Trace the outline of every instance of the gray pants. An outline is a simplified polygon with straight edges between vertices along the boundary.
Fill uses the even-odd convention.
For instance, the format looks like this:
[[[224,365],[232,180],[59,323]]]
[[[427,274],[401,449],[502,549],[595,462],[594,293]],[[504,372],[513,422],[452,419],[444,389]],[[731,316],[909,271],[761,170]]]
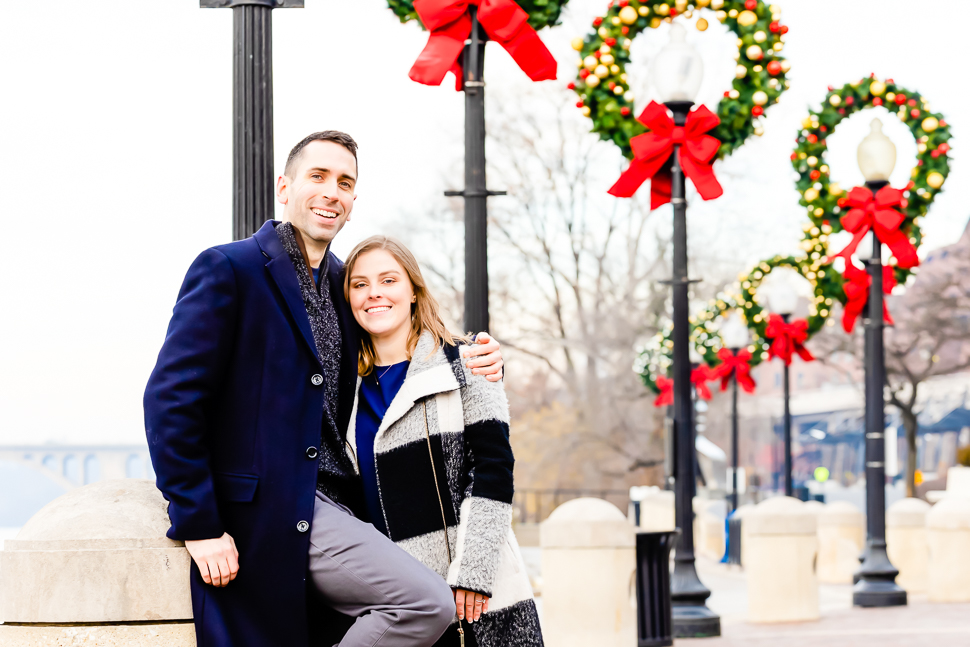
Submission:
[[[357,619],[338,647],[431,647],[444,632],[455,617],[454,595],[442,577],[418,561],[369,524],[354,517],[348,509],[335,503],[318,491],[316,499],[310,539],[309,568],[314,585],[333,609]]]

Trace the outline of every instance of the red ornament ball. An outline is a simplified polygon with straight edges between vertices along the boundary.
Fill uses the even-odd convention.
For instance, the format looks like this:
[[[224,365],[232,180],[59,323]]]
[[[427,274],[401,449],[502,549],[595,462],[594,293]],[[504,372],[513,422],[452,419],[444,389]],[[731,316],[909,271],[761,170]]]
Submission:
[[[615,89],[616,85],[616,83],[614,82],[610,82],[608,86],[611,91]]]
[[[781,32],[782,34],[786,34],[789,32],[789,28],[787,25],[783,25],[781,28]]]
[[[764,111],[762,106],[755,105],[751,109],[751,115],[754,117],[759,117],[763,115]]]
[[[627,35],[629,32],[629,27],[625,25],[621,27],[621,32],[623,35]]]
[[[914,99],[910,99],[907,103],[910,107],[914,107],[917,105],[917,101]]]
[[[846,105],[848,105],[850,106],[854,104],[854,97],[848,96],[845,100]]]
[[[629,4],[629,0],[619,0],[619,6],[621,7],[625,7]]]
[[[793,161],[797,160],[797,153],[795,153],[793,152],[790,157],[791,161]]]
[[[948,144],[944,142],[939,145],[937,149],[938,150],[942,153],[945,154],[952,148]]]
[[[757,6],[757,0],[746,0],[745,3],[745,8],[749,10],[754,10]]]
[[[617,42],[615,38],[611,37],[610,37],[604,40],[604,42],[611,47],[615,46]]]
[[[906,102],[906,98],[905,95],[901,94],[897,94],[894,100],[897,105],[902,105]]]
[[[939,121],[939,125],[940,127],[944,127],[947,126],[947,122],[945,120],[941,119]]]
[[[883,99],[880,97],[875,97],[872,101],[873,106],[882,106],[883,104]]]
[[[574,82],[569,82],[567,85],[567,89],[571,90],[575,90],[575,86],[576,87]]]
[[[941,153],[940,152],[939,150],[933,150],[931,153],[931,157],[935,159],[939,157]]]
[[[770,75],[775,76],[782,72],[782,67],[780,61],[772,61],[767,64],[767,70]]]
[[[585,105],[583,101],[581,100],[577,102],[576,105],[577,108],[581,108]]]
[[[919,109],[913,108],[910,112],[911,117],[915,119],[919,117],[921,113]]]
[[[589,70],[585,69],[581,69],[583,70],[580,70],[579,75],[582,79],[586,79],[590,74]]]
[[[769,30],[773,33],[777,33],[779,32],[781,27],[780,23],[776,21],[772,21],[769,25]]]
[[[819,179],[821,175],[821,173],[817,170],[812,170],[810,173],[810,179],[815,180]]]
[[[669,12],[669,16],[672,18],[677,16],[678,14],[677,10],[674,8],[670,8]]]
[[[595,27],[599,27],[602,23],[604,18],[600,17],[596,17],[593,21],[593,26]]]
[[[814,134],[810,134],[806,137],[808,142],[813,144],[817,142],[818,140],[817,136]]]
[[[629,107],[623,106],[620,111],[622,116],[626,117],[630,115],[631,111]]]

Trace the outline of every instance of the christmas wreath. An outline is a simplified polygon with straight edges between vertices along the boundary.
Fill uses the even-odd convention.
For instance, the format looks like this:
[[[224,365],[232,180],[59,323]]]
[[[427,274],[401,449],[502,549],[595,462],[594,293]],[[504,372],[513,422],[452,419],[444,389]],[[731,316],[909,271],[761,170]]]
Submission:
[[[528,22],[531,27],[536,30],[557,25],[563,8],[569,0],[516,0],[515,4],[522,8],[528,15]],[[403,24],[413,20],[421,22],[417,12],[414,7],[414,0],[386,0],[389,7]]]
[[[899,227],[904,239],[916,251],[922,240],[918,218],[925,215],[949,174],[950,130],[942,115],[931,112],[929,104],[919,94],[897,86],[891,78],[883,82],[872,76],[836,89],[830,87],[821,108],[804,119],[791,160],[798,174],[797,189],[801,195],[800,202],[807,210],[809,222],[804,225],[801,246],[804,256],[776,257],[761,262],[747,272],[741,274],[737,283],[711,301],[705,309],[691,319],[690,340],[696,352],[707,365],[714,366],[721,362],[717,352],[724,346],[718,331],[720,317],[738,308],[752,333],[750,366],[754,366],[769,357],[768,312],[758,303],[757,290],[764,278],[777,267],[788,267],[798,272],[812,284],[814,295],[804,327],[807,338],[834,322],[829,316],[837,300],[849,309],[850,284],[862,277],[862,300],[868,288],[864,273],[847,260],[845,274],[840,274],[831,264],[834,257],[829,255],[829,235],[845,229],[841,217],[852,207],[860,207],[858,189],[848,192],[829,180],[829,168],[825,163],[826,139],[843,119],[857,111],[868,107],[889,106],[910,127],[918,146],[917,164],[911,172],[911,178],[901,194],[902,200],[889,206],[898,209],[903,219]],[[653,391],[662,392],[657,379],[664,377],[672,364],[672,329],[668,326],[638,353],[634,368]],[[895,264],[889,284],[905,281],[912,273],[911,267]]]
[[[594,31],[585,37],[574,39],[573,46],[580,54],[578,79],[568,86],[579,94],[578,107],[593,120],[593,129],[602,139],[613,141],[628,159],[634,156],[629,140],[647,130],[633,113],[634,99],[625,69],[630,60],[629,52],[633,39],[646,29],[655,28],[679,15],[690,18],[697,12],[696,27],[703,32],[709,23],[704,15],[710,11],[738,35],[737,71],[732,89],[725,92],[715,111],[721,123],[708,133],[721,142],[716,156],[719,160],[729,155],[742,145],[751,134],[761,135],[762,131],[759,120],[767,106],[776,103],[787,86],[786,76],[790,65],[780,54],[788,28],[780,23],[780,11],[775,5],[767,6],[760,0],[678,0],[669,3],[662,0],[612,0],[606,14],[593,20]]]

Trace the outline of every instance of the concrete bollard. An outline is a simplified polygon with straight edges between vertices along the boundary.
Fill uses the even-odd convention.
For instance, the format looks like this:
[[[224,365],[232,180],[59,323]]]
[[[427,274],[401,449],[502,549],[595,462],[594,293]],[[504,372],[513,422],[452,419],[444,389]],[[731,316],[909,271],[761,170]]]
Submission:
[[[6,647],[81,644],[134,647],[196,647],[189,581],[190,558],[182,543],[164,537],[170,526],[166,502],[151,480],[124,479],[98,482],[71,491],[42,508],[0,552],[0,621],[0,643]]]
[[[627,647],[637,642],[637,635],[634,578],[636,568],[635,545],[636,528],[629,523],[621,511],[609,502],[593,498],[579,498],[561,505],[542,524],[540,530],[543,581],[542,624],[545,643],[549,647]]]
[[[906,498],[896,502],[887,509],[886,518],[886,531],[887,551],[890,561],[900,572],[896,579],[897,584],[909,593],[922,593],[927,591],[929,550],[926,523],[926,516],[931,506],[923,500],[916,498]]]
[[[675,517],[675,492],[656,488],[645,495],[640,502],[640,520],[639,529],[648,532],[672,531],[676,528]]]
[[[724,518],[718,511],[723,509],[723,501],[718,501],[696,498],[692,501],[695,515],[694,522],[694,532],[697,554],[716,561],[723,557],[725,548],[725,523]]]
[[[762,502],[744,516],[743,563],[748,579],[749,609],[749,622],[766,623],[814,620],[819,619],[819,601],[818,582],[815,569],[818,545],[817,532],[817,515],[806,509],[802,501],[789,497],[775,497]]]
[[[860,566],[858,558],[864,547],[866,534],[865,515],[854,505],[846,501],[839,501],[824,506],[818,514],[818,536],[819,544],[817,573],[820,582],[832,584],[853,584],[853,576]]]
[[[926,516],[929,552],[928,586],[929,600],[935,602],[970,602],[970,515],[970,498],[959,496],[948,496],[930,509]]]

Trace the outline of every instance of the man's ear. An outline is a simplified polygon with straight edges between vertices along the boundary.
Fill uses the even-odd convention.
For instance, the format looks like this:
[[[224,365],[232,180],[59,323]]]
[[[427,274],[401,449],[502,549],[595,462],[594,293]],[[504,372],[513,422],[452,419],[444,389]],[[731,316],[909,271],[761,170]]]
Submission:
[[[288,202],[288,197],[287,193],[289,180],[285,175],[280,175],[277,180],[276,185],[276,196],[279,203],[286,205]]]

